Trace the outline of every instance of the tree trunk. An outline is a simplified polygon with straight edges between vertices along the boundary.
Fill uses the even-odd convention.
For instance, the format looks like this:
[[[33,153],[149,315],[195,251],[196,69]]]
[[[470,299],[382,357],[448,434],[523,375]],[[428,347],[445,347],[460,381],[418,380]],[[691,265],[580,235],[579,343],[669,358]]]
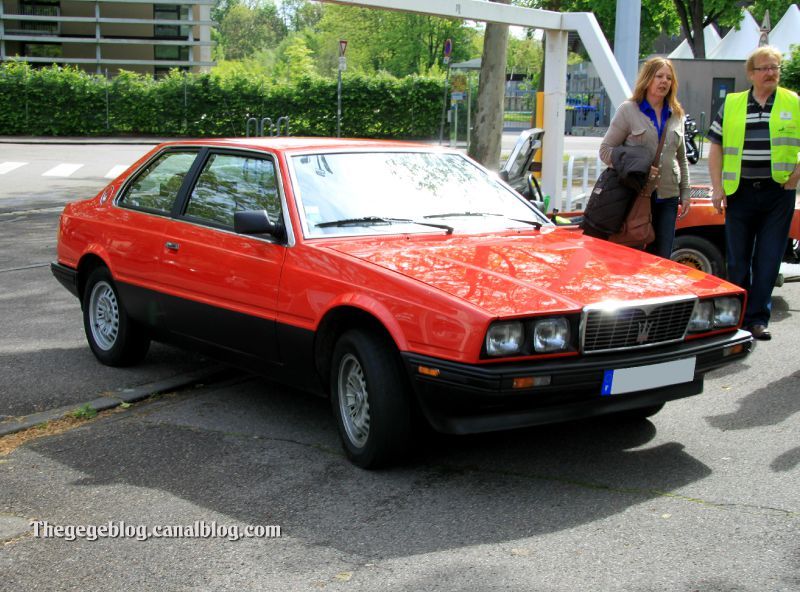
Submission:
[[[704,9],[703,0],[673,0],[681,23],[681,27],[695,59],[703,59],[706,57],[703,26],[704,18]]]
[[[491,170],[499,169],[504,106],[505,75],[507,44],[509,30],[507,25],[487,23],[485,33],[473,134],[469,152],[470,156]],[[511,0],[491,0],[508,5]]]

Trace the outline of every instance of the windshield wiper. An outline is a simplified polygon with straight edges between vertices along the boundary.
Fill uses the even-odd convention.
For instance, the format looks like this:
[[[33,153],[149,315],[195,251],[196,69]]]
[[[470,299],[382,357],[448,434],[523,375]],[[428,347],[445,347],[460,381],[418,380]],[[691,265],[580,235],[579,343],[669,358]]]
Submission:
[[[410,219],[369,216],[364,217],[344,219],[318,223],[314,226],[321,228],[328,227],[361,226],[366,226],[383,224],[408,223],[432,227],[445,230],[447,234],[452,234],[454,230],[452,226]]]
[[[511,220],[532,225],[536,230],[540,230],[543,224],[537,221],[514,218],[508,218],[511,219]]]
[[[464,211],[466,212],[455,212],[439,214],[426,215],[424,218],[445,218],[449,217],[488,216],[505,217],[511,220],[532,225],[538,230],[543,226],[540,222],[532,220],[527,220],[515,218],[509,218],[503,214],[495,213]]]
[[[444,218],[451,217],[486,216],[504,216],[501,214],[496,213],[478,212],[465,211],[463,212],[454,212],[437,214],[425,215],[424,218]]]

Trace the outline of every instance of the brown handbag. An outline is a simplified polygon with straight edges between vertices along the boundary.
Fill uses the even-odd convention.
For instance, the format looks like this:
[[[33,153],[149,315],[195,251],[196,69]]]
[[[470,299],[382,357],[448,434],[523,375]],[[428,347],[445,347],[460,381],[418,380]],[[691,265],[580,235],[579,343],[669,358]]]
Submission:
[[[634,199],[621,228],[618,232],[609,236],[608,240],[612,242],[635,248],[642,249],[655,240],[655,233],[652,223],[651,196],[657,185],[659,175],[654,179],[649,177],[645,186]],[[666,126],[667,120],[665,124],[654,160],[653,166],[659,165],[660,171],[660,157],[666,136]]]

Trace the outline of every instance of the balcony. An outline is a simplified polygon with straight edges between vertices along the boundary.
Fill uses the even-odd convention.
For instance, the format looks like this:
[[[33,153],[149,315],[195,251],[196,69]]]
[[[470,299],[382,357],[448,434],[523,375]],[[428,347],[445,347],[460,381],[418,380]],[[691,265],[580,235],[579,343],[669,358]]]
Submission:
[[[17,13],[7,13],[4,15],[5,25],[5,33],[10,34],[14,34],[59,35],[61,31],[60,23],[56,21],[49,21],[48,18],[59,18],[61,14],[60,6],[54,5],[43,5],[33,6],[23,4],[19,6]]]

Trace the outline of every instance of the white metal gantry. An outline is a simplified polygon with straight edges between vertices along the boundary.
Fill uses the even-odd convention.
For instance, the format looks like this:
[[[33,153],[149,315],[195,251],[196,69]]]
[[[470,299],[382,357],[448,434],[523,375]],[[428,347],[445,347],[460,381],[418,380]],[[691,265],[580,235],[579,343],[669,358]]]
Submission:
[[[630,95],[630,88],[593,13],[564,13],[515,6],[480,0],[321,0],[339,4],[401,11],[534,28],[544,29],[546,37],[544,96],[544,128],[542,168],[542,188],[545,194],[560,197],[563,177],[562,157],[564,150],[564,140],[568,49],[567,40],[569,31],[577,31],[600,77],[612,103],[616,107]]]

